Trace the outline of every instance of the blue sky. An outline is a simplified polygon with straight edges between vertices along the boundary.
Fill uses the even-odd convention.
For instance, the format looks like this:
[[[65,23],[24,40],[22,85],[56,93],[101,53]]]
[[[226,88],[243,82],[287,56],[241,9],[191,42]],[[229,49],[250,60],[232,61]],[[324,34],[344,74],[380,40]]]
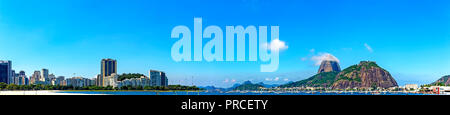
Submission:
[[[363,60],[370,60],[375,61],[390,72],[400,85],[411,83],[429,83],[441,77],[450,73],[450,1],[446,0],[425,1],[421,0],[289,0],[282,1],[268,0],[149,0],[5,0],[0,0],[0,60],[13,60],[13,70],[25,70],[27,75],[31,75],[32,71],[47,68],[57,76],[61,75],[66,77],[81,76],[90,78],[99,73],[100,69],[100,59],[105,58],[118,59],[118,73],[137,73],[148,74],[148,70],[153,69],[165,71],[169,78],[171,84],[180,84],[190,85],[192,81],[198,86],[211,85],[226,87],[248,80],[273,84],[279,84],[304,79],[314,75],[318,68],[310,58],[326,53],[333,55],[339,59],[342,69],[358,63]],[[172,28],[179,25],[187,25],[192,31],[194,17],[203,17],[203,26],[216,25],[225,30],[225,26],[229,25],[280,26],[280,40],[284,41],[288,48],[280,52],[280,63],[278,71],[271,73],[259,73],[259,62],[176,62],[171,59],[170,51],[172,44],[178,40],[170,38]]]

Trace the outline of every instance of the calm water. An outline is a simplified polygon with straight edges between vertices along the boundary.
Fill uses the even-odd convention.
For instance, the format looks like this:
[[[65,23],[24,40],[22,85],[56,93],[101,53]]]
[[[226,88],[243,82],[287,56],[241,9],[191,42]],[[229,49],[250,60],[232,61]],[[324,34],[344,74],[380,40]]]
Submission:
[[[337,93],[329,92],[331,93],[327,93],[321,92],[323,93],[317,92],[312,93],[310,92],[287,93],[283,93],[265,92],[264,93],[250,92],[241,93],[237,92],[226,93],[216,92],[187,92],[183,91],[175,92],[164,92],[144,91],[61,91],[58,93],[71,93],[92,94],[97,94],[118,95],[430,95],[428,94],[408,93],[393,93],[389,92],[381,93],[375,93],[377,94],[362,92],[351,92]]]

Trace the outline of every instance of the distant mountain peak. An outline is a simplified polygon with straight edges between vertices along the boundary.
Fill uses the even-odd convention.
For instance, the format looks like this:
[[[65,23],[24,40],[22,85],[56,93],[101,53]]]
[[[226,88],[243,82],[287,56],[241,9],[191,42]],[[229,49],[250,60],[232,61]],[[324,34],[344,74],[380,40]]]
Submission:
[[[322,60],[320,67],[318,71],[318,75],[319,73],[328,72],[340,72],[341,70],[341,69],[338,62],[336,61],[328,60],[324,60],[323,62]]]
[[[248,84],[252,84],[252,82],[248,80],[248,81],[243,82],[242,85]]]

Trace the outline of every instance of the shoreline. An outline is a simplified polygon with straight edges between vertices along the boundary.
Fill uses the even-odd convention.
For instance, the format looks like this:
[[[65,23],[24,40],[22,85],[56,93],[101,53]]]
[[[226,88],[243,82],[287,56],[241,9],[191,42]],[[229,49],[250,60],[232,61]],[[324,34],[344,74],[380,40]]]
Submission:
[[[140,91],[149,92],[189,92],[198,92],[200,91],[186,90],[167,90],[163,91],[153,90],[6,90],[4,91],[0,91],[0,95],[111,95],[109,94],[95,94],[77,93],[72,93],[75,92],[142,92]],[[66,92],[72,92],[70,93],[64,93]]]
[[[35,91],[31,90],[15,90],[13,91],[0,91],[0,95],[103,95],[101,94],[91,94],[75,93],[63,93],[62,91],[58,90],[33,90]]]
[[[158,93],[171,92],[176,93],[173,95],[177,95],[177,92],[181,92],[179,91],[167,91],[141,90],[119,90],[115,91],[105,90],[8,90],[10,91],[6,90],[4,91],[0,91],[0,95],[114,95],[116,94],[100,93],[84,93],[87,92],[153,92]],[[304,92],[302,93],[310,94],[315,94],[319,95],[323,93],[336,93],[336,95],[344,94],[348,94],[352,95],[354,93],[358,94],[359,93],[366,93],[370,95],[383,95],[386,93],[393,93],[393,94],[397,93],[402,94],[402,93],[411,94],[433,95],[434,94],[430,94],[415,92],[377,92],[379,93],[373,92],[341,92],[331,91],[317,92],[313,92],[309,91],[311,92]],[[257,93],[255,94],[262,93],[273,93],[277,94],[286,93],[300,93],[302,92],[282,92],[254,91],[233,91],[229,92],[222,92],[223,96],[229,93]],[[180,91],[183,92],[195,92],[193,93],[200,92],[206,92],[204,91]],[[221,93],[217,94],[215,95],[221,95]],[[449,95],[447,94],[440,94],[443,95]]]

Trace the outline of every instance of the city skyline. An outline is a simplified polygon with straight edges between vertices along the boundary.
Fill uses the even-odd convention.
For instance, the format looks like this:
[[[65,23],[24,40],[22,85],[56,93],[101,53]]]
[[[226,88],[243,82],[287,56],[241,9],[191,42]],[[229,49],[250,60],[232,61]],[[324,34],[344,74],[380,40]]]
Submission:
[[[344,69],[365,60],[375,61],[382,67],[388,70],[400,85],[409,84],[423,84],[430,83],[445,75],[450,74],[450,60],[446,60],[450,55],[444,52],[450,51],[450,6],[450,2],[445,0],[429,1],[391,1],[387,0],[371,1],[328,1],[324,0],[312,1],[297,0],[284,2],[249,0],[223,1],[203,1],[199,0],[187,1],[93,1],[85,0],[69,1],[46,0],[42,1],[2,1],[0,5],[0,60],[13,60],[12,68],[17,71],[24,70],[29,77],[35,70],[46,68],[52,73],[58,76],[82,76],[88,78],[93,78],[100,73],[98,63],[100,59],[109,58],[118,60],[117,67],[117,73],[147,73],[149,69],[164,70],[170,78],[168,83],[187,85],[228,87],[249,80],[253,82],[263,82],[269,84],[282,84],[292,81],[303,80],[315,74],[321,61],[330,58],[338,60],[340,67]],[[242,62],[176,62],[171,59],[171,47],[178,39],[171,39],[171,31],[175,26],[184,25],[193,29],[194,18],[202,18],[204,27],[216,25],[223,30],[229,25],[256,26],[279,26],[279,38],[286,46],[286,50],[280,51],[279,67],[276,72],[266,73],[260,72],[260,61],[255,63],[246,61]],[[203,45],[209,40],[205,39]]]
[[[18,74],[12,67],[12,60],[0,60],[0,82],[2,83],[20,85],[41,85],[62,86],[85,87],[89,87],[94,86],[107,88],[110,87],[118,89],[130,87],[139,88],[149,87],[156,86],[163,86],[167,88],[169,84],[168,82],[168,78],[165,73],[166,72],[150,69],[148,75],[140,74],[143,76],[124,77],[130,75],[136,75],[136,73],[124,73],[120,76],[117,72],[117,60],[108,58],[101,60],[101,67],[100,74],[93,78],[86,78],[82,76],[73,76],[65,78],[65,76],[57,76],[53,74],[54,73],[49,74],[49,69],[43,68],[39,71],[40,70],[35,70],[32,75],[27,76],[25,71],[21,70]]]

